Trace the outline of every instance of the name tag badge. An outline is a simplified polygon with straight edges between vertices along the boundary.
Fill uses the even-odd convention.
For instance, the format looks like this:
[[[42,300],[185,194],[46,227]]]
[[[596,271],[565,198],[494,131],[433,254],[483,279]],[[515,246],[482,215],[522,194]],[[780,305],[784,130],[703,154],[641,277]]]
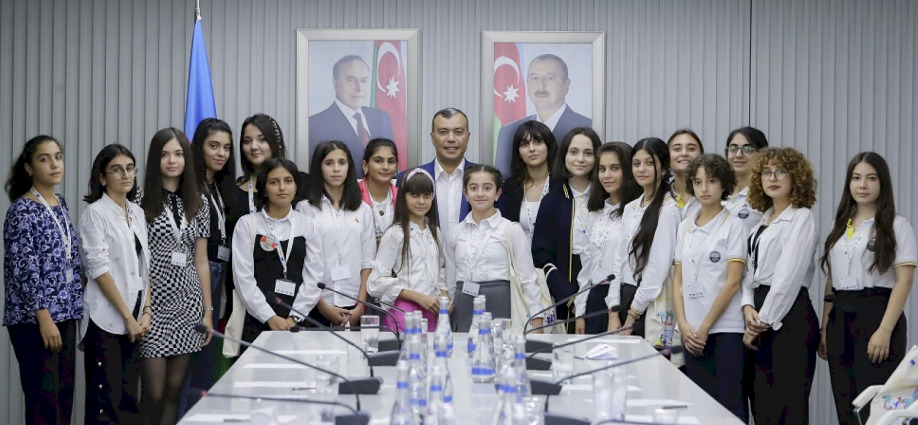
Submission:
[[[230,248],[223,246],[218,246],[218,250],[217,255],[218,259],[222,261],[228,261],[230,258]]]
[[[858,283],[856,277],[845,277],[847,278],[840,279],[835,287],[839,290],[858,290]]]
[[[479,283],[471,282],[464,282],[463,285],[462,293],[468,295],[473,296],[478,296],[480,287]]]
[[[186,253],[180,252],[172,252],[171,257],[171,264],[175,266],[180,266],[184,267],[186,263],[187,257]]]
[[[279,294],[290,296],[294,296],[296,288],[296,284],[291,281],[284,279],[277,279],[276,281],[275,292]]]
[[[683,295],[688,298],[698,298],[704,296],[704,289],[702,285],[696,284],[691,284],[683,287]]]
[[[351,273],[348,267],[344,265],[339,265],[332,268],[330,272],[332,281],[337,281],[346,280],[351,278]]]

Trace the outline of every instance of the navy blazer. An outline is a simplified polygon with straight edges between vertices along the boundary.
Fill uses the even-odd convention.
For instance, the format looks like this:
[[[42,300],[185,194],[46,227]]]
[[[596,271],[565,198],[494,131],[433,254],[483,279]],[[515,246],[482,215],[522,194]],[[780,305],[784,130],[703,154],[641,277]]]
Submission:
[[[547,274],[546,281],[551,294],[557,301],[577,292],[578,288],[576,281],[577,276],[572,276],[573,260],[572,248],[573,242],[573,226],[574,210],[573,193],[568,182],[564,181],[549,191],[546,197],[542,199],[533,235],[532,248],[532,255],[535,266],[549,272],[548,264],[553,265],[558,269]]]
[[[464,191],[462,191],[461,196],[460,212],[459,217],[459,222],[463,221],[469,212],[470,208],[465,196]],[[435,158],[434,160],[428,163],[421,165],[416,168],[421,168],[428,172],[436,180],[435,169]],[[398,173],[397,182],[397,186],[401,189],[401,185],[405,172],[403,171]],[[465,169],[478,164],[476,164],[466,159],[465,162]],[[438,215],[438,223],[440,219]]]
[[[512,156],[513,142],[513,138],[518,128],[522,123],[536,119],[536,115],[531,115],[516,121],[512,122],[501,128],[498,134],[496,156],[494,164],[501,172],[505,176],[510,175],[510,165]],[[561,142],[565,135],[573,129],[579,127],[592,127],[592,120],[573,111],[570,107],[566,107],[559,120],[552,132],[556,139],[556,143],[560,146]]]
[[[521,185],[516,183],[512,177],[504,181],[502,187],[502,194],[498,201],[498,207],[503,217],[513,222],[520,222],[520,213],[524,196],[524,191]],[[562,184],[560,181],[552,180],[549,183],[549,193],[559,188]]]
[[[330,107],[321,112],[309,117],[309,139],[310,159],[316,147],[320,142],[332,140],[340,140],[349,148],[355,164],[355,168],[358,178],[363,177],[362,167],[359,166],[363,158],[365,146],[348,120],[337,104],[333,102]],[[361,111],[366,121],[365,125],[369,133],[370,139],[382,137],[392,140],[394,138],[391,121],[387,112],[372,107],[362,107]]]

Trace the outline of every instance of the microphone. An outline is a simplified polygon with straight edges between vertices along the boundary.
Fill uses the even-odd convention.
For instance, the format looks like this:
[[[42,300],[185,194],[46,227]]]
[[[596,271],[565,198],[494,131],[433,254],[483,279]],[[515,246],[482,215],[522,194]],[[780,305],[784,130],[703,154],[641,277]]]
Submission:
[[[347,409],[352,413],[344,415],[337,415],[335,418],[335,425],[368,425],[370,418],[369,414],[358,411],[346,404],[336,401],[331,401],[311,399],[256,396],[214,393],[209,393],[203,390],[199,390],[203,398],[208,397],[235,399],[254,400],[258,401],[262,400],[280,402],[290,402],[312,404],[321,404],[339,406]]]
[[[543,313],[556,308],[564,304],[584,292],[591,290],[594,286],[607,284],[616,278],[614,274],[610,274],[602,281],[594,285],[591,285],[581,289],[577,292],[562,299],[530,316],[529,320],[524,325],[523,334],[525,335],[529,333],[527,330],[530,323],[535,317]],[[540,348],[544,348],[546,346],[541,341],[537,342],[533,342],[527,341],[527,350]],[[555,322],[551,326],[560,324],[559,322]]]
[[[334,376],[342,381],[339,385],[339,394],[354,394],[356,399],[357,410],[361,409],[359,394],[377,394],[383,380],[373,377],[369,378],[349,379],[335,372],[302,361],[295,358],[278,353],[242,340],[231,337],[199,323],[194,326],[194,330],[199,333],[212,335],[222,339],[240,344],[248,348],[252,348],[276,357]]]
[[[681,353],[685,349],[681,346],[671,346],[661,351],[627,360],[607,365],[587,371],[574,374],[555,382],[530,379],[532,395],[559,395],[564,381],[571,380],[575,378],[588,375],[605,370],[638,362],[653,358],[662,355],[663,357]]]
[[[344,297],[361,304],[369,308],[387,315],[391,320],[396,328],[394,331],[395,333],[398,351],[401,351],[401,344],[400,331],[398,322],[392,314],[391,312],[376,305],[336,290],[334,288],[328,287],[324,282],[318,282],[317,287],[321,290],[328,290],[331,292]],[[400,312],[404,315],[407,314],[405,311],[391,304],[383,303],[386,306]]]
[[[375,376],[373,366],[395,366],[399,356],[399,352],[395,351],[370,354],[355,343],[335,332],[330,328],[296,309],[284,301],[274,293],[266,293],[265,296],[268,302],[276,304],[293,312],[301,316],[307,321],[318,328],[329,333],[349,345],[360,351],[367,360],[370,370],[370,377]],[[300,330],[299,325],[294,328],[291,328],[291,332],[296,333]]]
[[[627,330],[632,330],[638,333],[642,332],[644,328],[644,322],[635,322],[633,325],[620,328],[621,329],[607,331],[580,339],[553,346],[546,348],[540,348],[531,352],[526,359],[526,365],[528,370],[549,370],[552,363],[552,359],[537,358],[533,356],[539,353],[552,351],[555,349],[573,345],[579,343],[588,341],[610,335],[614,335]]]
[[[532,328],[527,331],[522,335],[527,335],[535,331],[555,326],[567,324],[575,321],[579,319],[585,319],[601,315],[607,315],[610,313],[606,310],[598,310],[593,312],[559,321],[553,323],[540,326]],[[532,348],[533,350],[538,349],[545,348],[540,344],[536,344],[541,346],[536,348]],[[544,341],[539,342],[544,342],[550,346],[552,345]],[[531,348],[527,344],[527,348]]]

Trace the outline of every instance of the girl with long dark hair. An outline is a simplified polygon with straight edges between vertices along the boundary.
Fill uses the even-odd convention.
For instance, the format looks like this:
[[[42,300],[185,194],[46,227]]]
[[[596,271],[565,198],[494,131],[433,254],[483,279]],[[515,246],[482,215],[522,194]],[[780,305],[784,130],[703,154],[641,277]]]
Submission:
[[[691,180],[687,175],[688,165],[695,159],[704,154],[704,148],[698,135],[690,129],[681,129],[674,132],[667,142],[670,159],[670,167],[673,178],[671,185],[671,194],[679,208],[682,219],[692,216],[700,209],[700,205],[690,191]]]
[[[558,149],[554,135],[546,125],[535,120],[525,122],[518,127],[514,135],[510,166],[512,175],[503,182],[502,195],[497,203],[503,217],[515,222],[519,222],[531,243],[533,232],[542,200],[547,196],[551,189],[555,188],[561,184],[551,178],[550,169],[555,160]]]
[[[373,211],[372,215],[376,241],[378,246],[384,233],[394,221],[396,201],[398,190],[392,182],[398,171],[397,165],[398,153],[395,143],[391,140],[383,138],[376,138],[369,141],[364,152],[362,167],[364,178],[359,180],[358,184],[363,202],[370,206]]]
[[[753,127],[744,127],[733,130],[728,136],[724,155],[737,177],[737,184],[733,192],[723,203],[725,208],[742,220],[749,232],[761,221],[762,212],[750,207],[748,199],[749,189],[752,178],[752,167],[756,160],[758,151],[768,147],[768,142],[763,132]]]

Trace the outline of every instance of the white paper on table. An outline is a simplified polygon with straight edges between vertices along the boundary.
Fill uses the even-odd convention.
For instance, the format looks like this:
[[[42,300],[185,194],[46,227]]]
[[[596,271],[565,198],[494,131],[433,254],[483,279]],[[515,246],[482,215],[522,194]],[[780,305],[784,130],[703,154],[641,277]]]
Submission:
[[[187,416],[183,418],[183,421],[192,422],[217,423],[236,422],[250,422],[250,414],[217,414],[199,413],[191,416]],[[291,422],[297,418],[295,415],[281,415],[277,417],[278,423],[286,423]]]
[[[625,420],[631,422],[637,422],[652,423],[653,419],[652,415],[645,415],[625,414]],[[697,417],[691,416],[686,416],[680,415],[678,419],[678,424],[683,425],[701,425]]]
[[[308,366],[292,363],[252,363],[244,366],[243,369],[311,369],[307,367]]]
[[[666,399],[627,399],[627,407],[653,407],[660,406],[658,407],[667,406],[690,406],[694,404],[692,403],[678,400]]]
[[[327,354],[341,355],[345,355],[348,353],[344,350],[322,349],[315,350],[279,350],[274,352],[284,355],[302,355],[306,354],[310,355]]]
[[[316,388],[316,382],[300,381],[288,381],[284,382],[276,381],[238,381],[234,383],[234,388],[284,388],[307,389],[312,389]]]

